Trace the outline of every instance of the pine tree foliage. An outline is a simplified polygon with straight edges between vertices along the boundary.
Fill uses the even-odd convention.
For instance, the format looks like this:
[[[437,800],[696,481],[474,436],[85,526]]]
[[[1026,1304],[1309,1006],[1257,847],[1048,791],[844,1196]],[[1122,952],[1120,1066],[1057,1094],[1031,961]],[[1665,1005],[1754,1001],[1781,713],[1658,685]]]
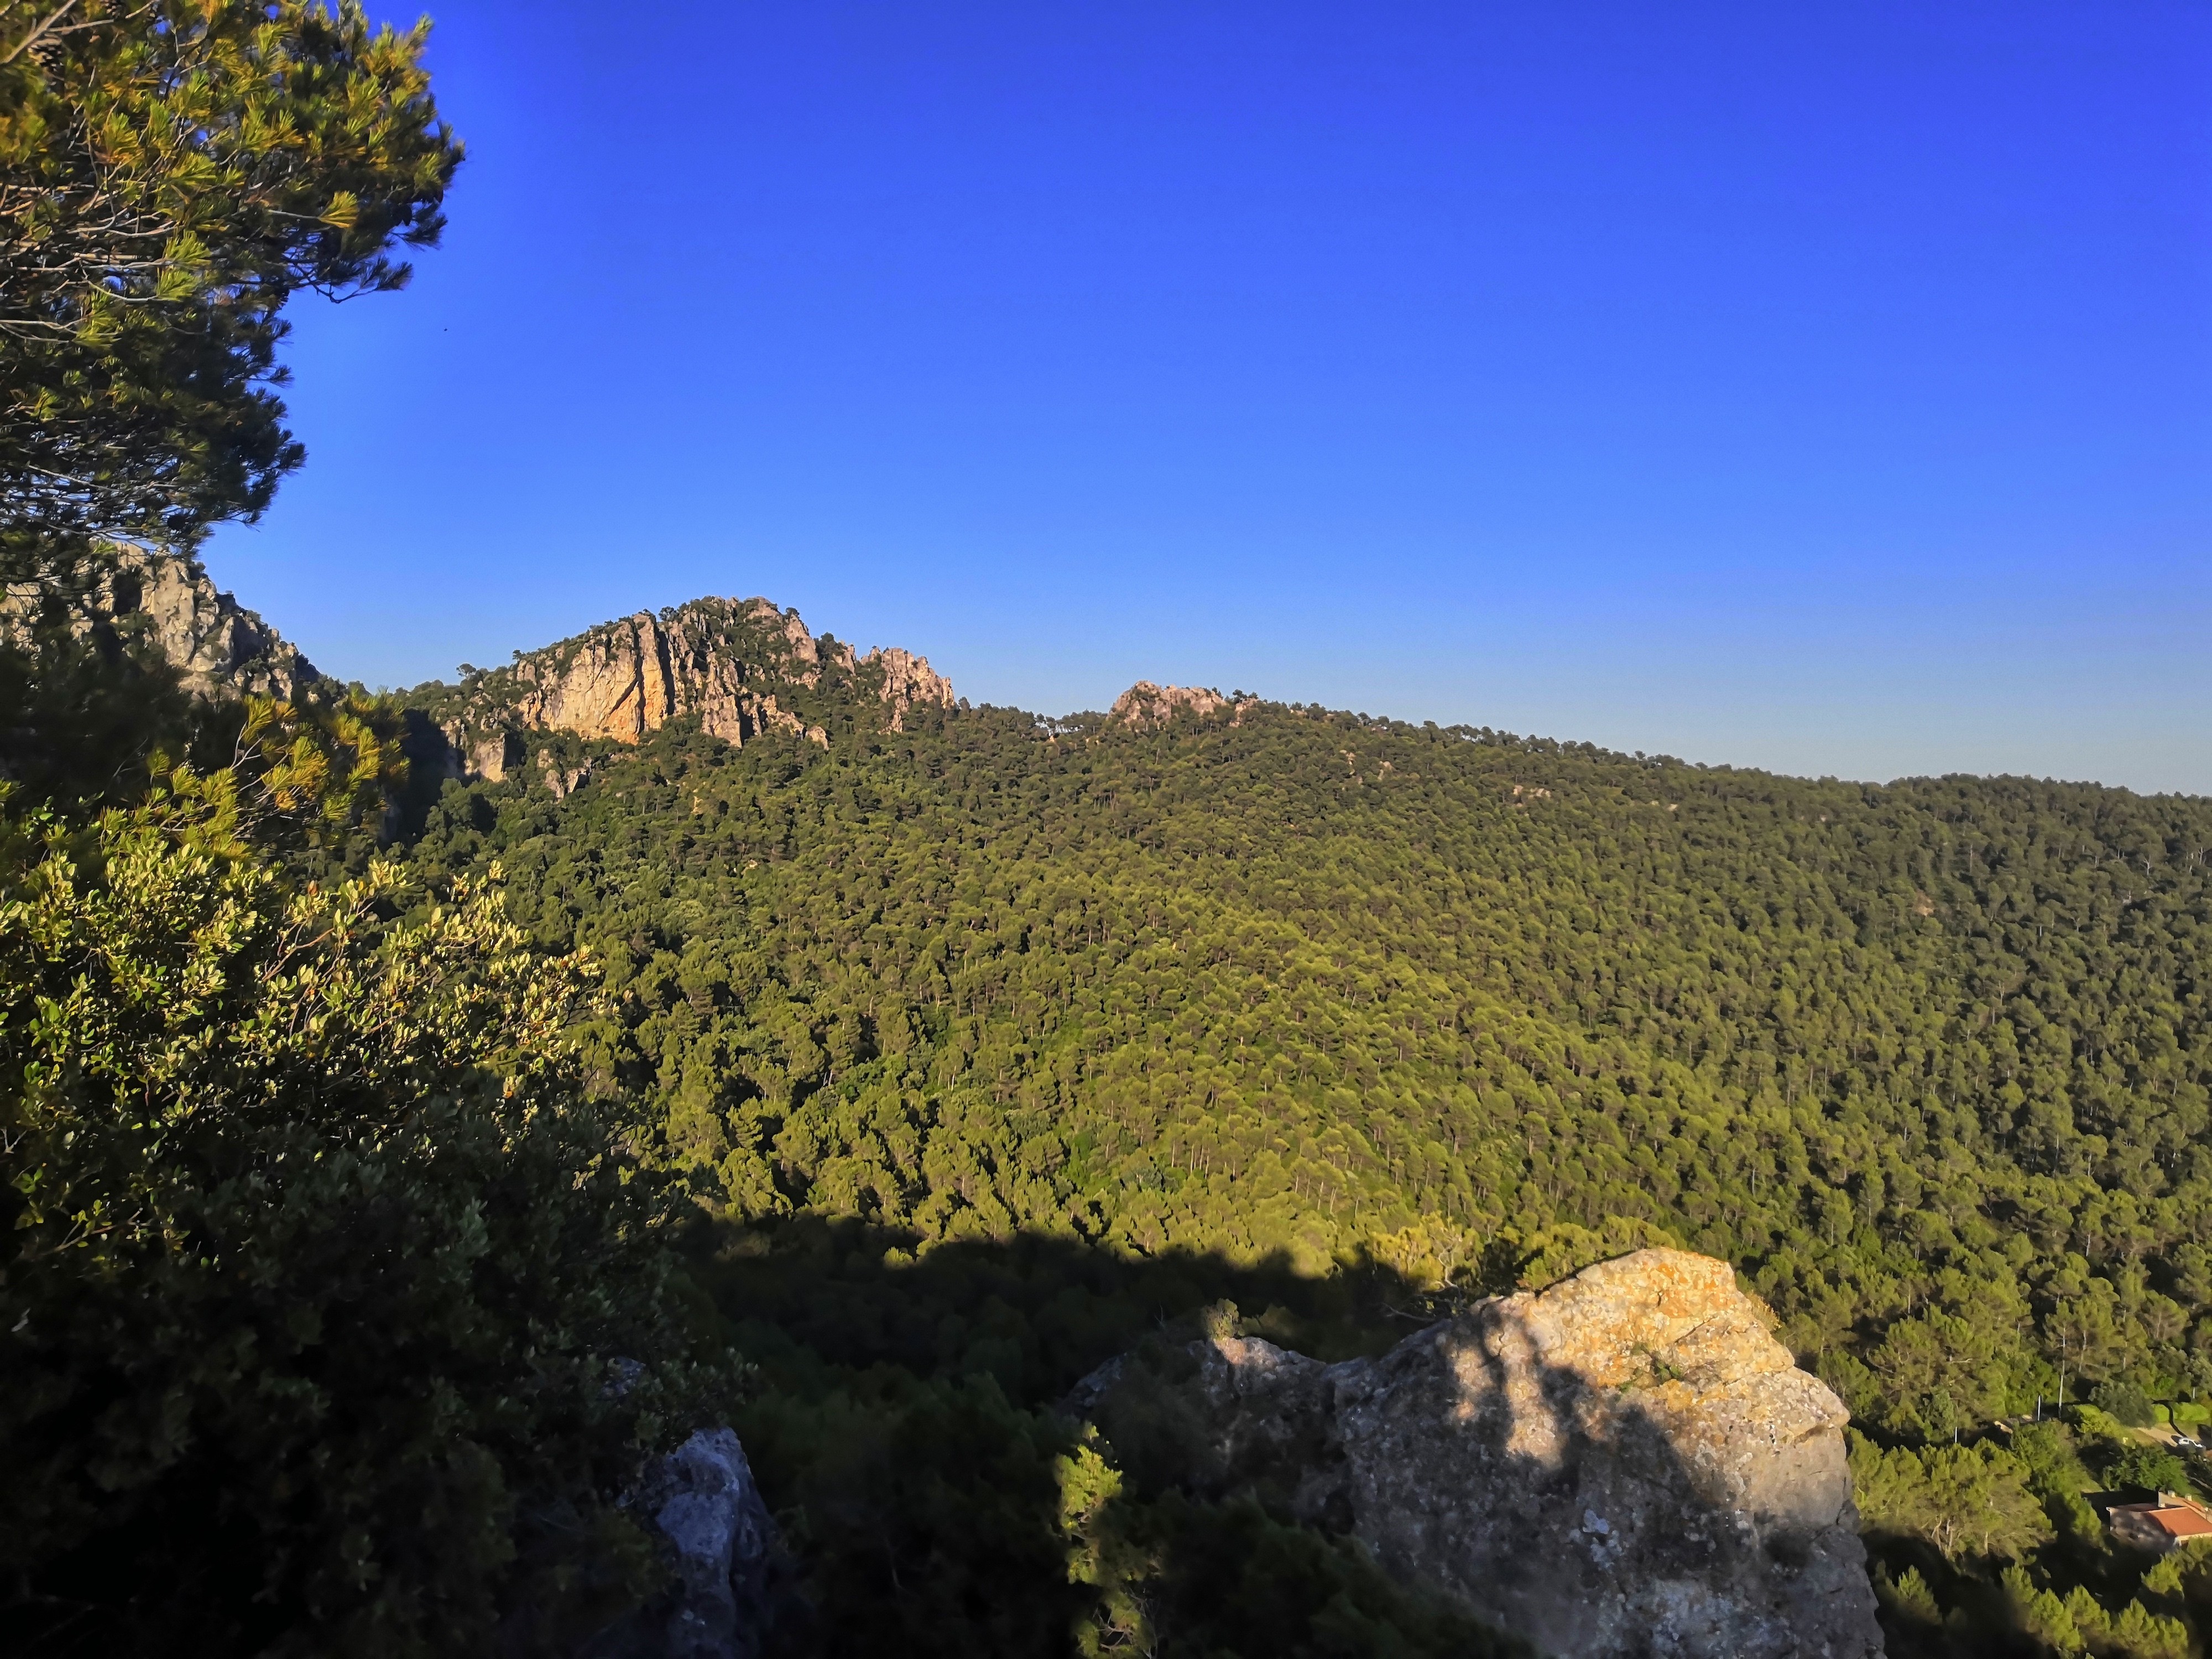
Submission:
[[[592,943],[626,1011],[598,1052],[607,1078],[637,1080],[665,1103],[668,1148],[733,1215],[767,1218],[810,1207],[947,1239],[1037,1230],[1146,1252],[1178,1245],[1326,1266],[1366,1246],[1465,1279],[1494,1237],[1629,1226],[1734,1257],[1874,1417],[1933,1434],[2055,1397],[2063,1354],[2076,1389],[2128,1377],[2158,1398],[2203,1390],[2212,1286],[2197,1240],[2211,1192],[2205,804],[2025,781],[1927,780],[1880,789],[1687,768],[1563,747],[1275,708],[1228,726],[1156,734],[1045,731],[1025,716],[984,712],[831,750],[769,740],[738,750],[671,730],[561,803],[526,775],[498,787],[447,786],[414,852],[426,872],[506,860],[520,915],[546,941]]]
[[[8,580],[21,581],[88,536],[136,537],[187,548],[211,522],[258,513],[304,452],[283,428],[275,353],[285,332],[281,310],[303,288],[338,297],[401,287],[409,273],[392,249],[434,244],[443,223],[439,207],[461,150],[437,116],[421,58],[427,31],[372,30],[356,0],[330,9],[309,0],[0,0],[0,509],[9,529]]]

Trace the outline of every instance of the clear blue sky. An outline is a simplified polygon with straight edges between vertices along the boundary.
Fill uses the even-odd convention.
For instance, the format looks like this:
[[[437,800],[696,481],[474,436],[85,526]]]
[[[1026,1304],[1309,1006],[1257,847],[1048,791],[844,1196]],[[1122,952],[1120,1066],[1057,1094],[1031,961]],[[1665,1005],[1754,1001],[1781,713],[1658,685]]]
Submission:
[[[1055,713],[1103,706],[1136,677],[1823,775],[2009,770],[2212,793],[2212,9],[2201,3],[1830,5],[1116,3],[596,4],[444,0],[431,52],[441,103],[469,144],[446,240],[403,296],[299,309],[290,403],[311,458],[260,526],[219,534],[210,567],[332,672],[404,684],[700,593],[766,594],[846,639],[923,650],[970,697]]]

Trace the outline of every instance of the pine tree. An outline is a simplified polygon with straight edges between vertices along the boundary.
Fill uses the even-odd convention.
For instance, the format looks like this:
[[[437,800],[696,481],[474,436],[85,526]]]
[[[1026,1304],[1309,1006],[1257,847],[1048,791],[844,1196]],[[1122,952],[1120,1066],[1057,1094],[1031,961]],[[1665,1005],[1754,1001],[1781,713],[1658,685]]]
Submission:
[[[331,9],[301,0],[0,0],[0,532],[9,582],[45,576],[96,537],[137,538],[188,547],[216,521],[258,514],[304,453],[283,426],[276,356],[286,302],[303,288],[339,296],[398,289],[410,274],[392,249],[434,244],[443,223],[439,207],[462,151],[437,114],[421,60],[427,29],[372,31],[356,0]]]

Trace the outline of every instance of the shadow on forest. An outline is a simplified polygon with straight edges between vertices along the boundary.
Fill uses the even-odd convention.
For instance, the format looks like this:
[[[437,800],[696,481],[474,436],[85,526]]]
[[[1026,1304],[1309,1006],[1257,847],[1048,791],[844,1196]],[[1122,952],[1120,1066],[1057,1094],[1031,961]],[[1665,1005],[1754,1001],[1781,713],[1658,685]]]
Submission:
[[[1215,1252],[1176,1251],[1135,1258],[1066,1237],[1024,1233],[1004,1240],[940,1243],[921,1253],[917,1235],[857,1221],[802,1215],[763,1226],[703,1224],[688,1241],[692,1274],[747,1358],[770,1373],[891,1365],[927,1379],[989,1376],[1012,1403],[1040,1407],[1055,1401],[1087,1372],[1151,1334],[1185,1342],[1201,1334],[1208,1310],[1232,1303],[1243,1332],[1327,1361],[1377,1352],[1483,1295],[1511,1290],[1519,1260],[1486,1260],[1471,1283],[1438,1294],[1370,1258],[1356,1259],[1325,1278],[1298,1273],[1285,1253],[1243,1263]]]
[[[1620,1584],[1702,1577],[1747,1594],[1803,1579],[1814,1607],[1836,1577],[1826,1537],[1847,1491],[1802,1493],[1747,1517],[1711,1494],[1637,1395],[1538,1362],[1526,1335],[1491,1309],[1437,1334],[1449,1353],[1379,1360],[1407,1378],[1382,1443],[1351,1443],[1317,1365],[1294,1365],[1210,1389],[1196,1337],[1239,1329],[1322,1362],[1378,1356],[1511,1278],[1437,1298],[1372,1261],[1314,1279],[1279,1258],[1247,1264],[1195,1251],[1136,1259],[1043,1236],[942,1244],[915,1258],[912,1237],[856,1223],[801,1218],[763,1229],[702,1228],[691,1242],[696,1279],[760,1376],[761,1388],[737,1416],[763,1486],[805,1564],[820,1651],[1005,1652],[1064,1651],[1070,1630],[1110,1619],[1099,1578],[1073,1583],[1064,1470],[1082,1431],[1054,1407],[1106,1360],[1132,1356],[1091,1411],[1119,1466],[1119,1494],[1097,1511],[1086,1538],[1144,1566],[1126,1584],[1161,1652],[1498,1653],[1519,1650],[1468,1618],[1468,1607],[1554,1644],[1620,1610]],[[1507,1387],[1510,1368],[1537,1379],[1536,1397]]]
[[[1134,1259],[1048,1236],[941,1244],[916,1257],[912,1234],[805,1216],[759,1229],[701,1225],[687,1242],[701,1310],[758,1370],[755,1389],[732,1414],[763,1490],[803,1569],[803,1595],[816,1611],[793,1654],[1028,1655],[1085,1651],[1498,1656],[1518,1652],[1451,1604],[1393,1580],[1358,1548],[1247,1498],[1125,1485],[1090,1454],[1080,1426],[1054,1409],[1074,1383],[1101,1364],[1141,1344],[1166,1352],[1229,1321],[1297,1350],[1333,1358],[1382,1351],[1443,1310],[1398,1273],[1364,1262],[1322,1279],[1297,1273],[1285,1258],[1244,1264],[1200,1252]]]

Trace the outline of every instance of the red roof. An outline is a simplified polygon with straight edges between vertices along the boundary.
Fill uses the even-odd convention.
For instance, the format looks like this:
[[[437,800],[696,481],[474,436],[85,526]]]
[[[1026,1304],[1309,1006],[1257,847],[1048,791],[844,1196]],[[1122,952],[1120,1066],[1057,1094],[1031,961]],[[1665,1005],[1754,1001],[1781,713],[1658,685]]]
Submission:
[[[2212,1516],[2193,1503],[2160,1503],[2115,1505],[2111,1513],[2115,1522],[2125,1525],[2148,1524],[2174,1540],[2212,1536]]]
[[[2208,1517],[2203,1510],[2190,1505],[2164,1507],[2151,1510],[2145,1517],[2177,1539],[2212,1536],[2212,1517]]]

